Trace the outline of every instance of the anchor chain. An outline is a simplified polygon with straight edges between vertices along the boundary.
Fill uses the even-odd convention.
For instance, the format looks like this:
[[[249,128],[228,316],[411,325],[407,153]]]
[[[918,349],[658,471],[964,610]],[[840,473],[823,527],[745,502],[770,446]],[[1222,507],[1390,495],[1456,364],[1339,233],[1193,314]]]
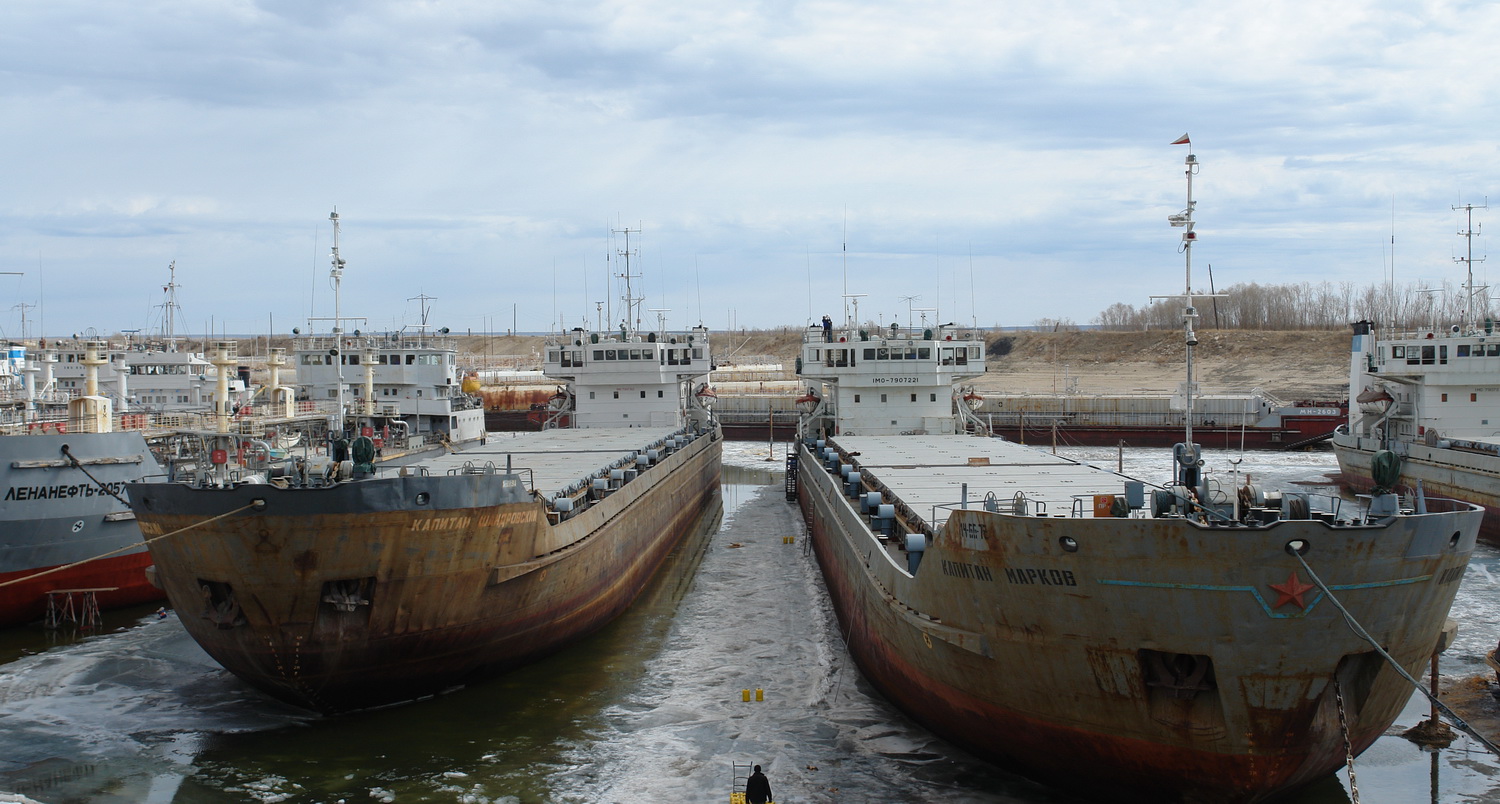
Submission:
[[[1350,739],[1346,713],[1340,685],[1336,675],[1334,681],[1334,689],[1341,732],[1346,753],[1346,761],[1352,804],[1359,804],[1359,795],[1355,773],[1354,756]]]
[[[62,444],[60,451],[69,461],[71,466],[81,471],[104,493],[114,498],[122,504],[128,506],[128,501],[112,490],[91,474],[88,470],[71,452],[69,444]]]
[[[1342,615],[1347,625],[1354,634],[1366,642],[1404,679],[1416,690],[1429,700],[1435,708],[1451,721],[1454,726],[1475,740],[1491,753],[1500,756],[1500,747],[1479,733],[1407,672],[1358,622],[1336,597],[1331,590],[1312,569],[1301,553],[1292,551],[1311,580]]]

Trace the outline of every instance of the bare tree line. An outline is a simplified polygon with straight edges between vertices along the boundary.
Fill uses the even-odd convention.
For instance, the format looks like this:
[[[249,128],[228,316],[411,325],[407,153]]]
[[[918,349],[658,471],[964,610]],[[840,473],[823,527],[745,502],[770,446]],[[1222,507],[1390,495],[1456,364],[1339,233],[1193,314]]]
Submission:
[[[1382,327],[1402,329],[1444,328],[1464,322],[1468,299],[1463,289],[1446,280],[1440,287],[1410,283],[1403,285],[1378,284],[1361,287],[1352,282],[1331,282],[1266,285],[1245,282],[1222,291],[1224,298],[1199,298],[1196,303],[1201,329],[1291,330],[1343,329],[1352,321],[1369,320]],[[1182,302],[1175,299],[1144,304],[1139,307],[1117,302],[1100,313],[1091,322],[1096,328],[1108,330],[1139,330],[1181,327]],[[1496,317],[1485,288],[1476,288],[1471,316],[1479,324]],[[1038,329],[1074,329],[1071,323],[1048,319],[1033,322]]]

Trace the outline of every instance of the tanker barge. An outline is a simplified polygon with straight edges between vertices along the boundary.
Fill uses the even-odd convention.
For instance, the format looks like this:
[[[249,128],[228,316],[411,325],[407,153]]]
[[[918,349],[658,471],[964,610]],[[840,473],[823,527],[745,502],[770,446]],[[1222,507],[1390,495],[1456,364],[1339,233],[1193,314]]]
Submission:
[[[1414,690],[1396,669],[1419,675],[1449,633],[1449,610],[1474,547],[1483,510],[1462,502],[1379,491],[1353,502],[1301,492],[1277,493],[1207,467],[1189,429],[1175,450],[1171,480],[1159,486],[989,436],[961,382],[986,370],[981,336],[940,326],[932,333],[892,338],[846,314],[842,327],[812,330],[802,349],[801,375],[810,385],[797,453],[789,459],[789,495],[799,500],[849,651],[867,678],[893,703],[937,734],[1047,784],[1113,790],[1145,800],[1263,801],[1325,778],[1372,744],[1393,722]],[[1194,310],[1190,289],[1183,295],[1190,384]],[[1374,638],[1367,643],[1345,621],[1340,605]],[[863,360],[867,345],[903,359]]]
[[[355,437],[346,460],[302,459],[198,462],[203,469],[174,483],[130,485],[131,504],[149,544],[158,577],[189,634],[221,665],[278,699],[328,714],[420,698],[529,662],[601,628],[629,605],[684,536],[717,520],[722,438],[716,423],[694,388],[709,366],[707,330],[641,332],[627,328],[609,332],[578,329],[549,338],[544,361],[547,375],[565,384],[567,402],[554,412],[572,427],[486,437],[483,443],[397,467],[375,464],[373,438]]]

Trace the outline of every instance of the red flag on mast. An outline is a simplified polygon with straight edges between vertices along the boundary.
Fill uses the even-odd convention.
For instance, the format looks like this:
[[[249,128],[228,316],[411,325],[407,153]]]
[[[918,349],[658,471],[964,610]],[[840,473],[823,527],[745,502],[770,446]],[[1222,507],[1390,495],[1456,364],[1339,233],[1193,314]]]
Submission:
[[[1189,135],[1186,133],[1171,143],[1171,145],[1175,145],[1190,144]]]

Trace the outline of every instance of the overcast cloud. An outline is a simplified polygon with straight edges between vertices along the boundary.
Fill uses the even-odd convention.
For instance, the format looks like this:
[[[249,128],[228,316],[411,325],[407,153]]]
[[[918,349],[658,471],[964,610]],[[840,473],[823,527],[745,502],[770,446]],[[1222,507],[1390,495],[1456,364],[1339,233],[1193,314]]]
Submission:
[[[416,324],[418,294],[432,296],[432,323],[460,330],[537,330],[594,319],[594,301],[605,300],[611,228],[636,227],[647,307],[670,308],[669,325],[799,326],[837,308],[843,291],[866,294],[861,313],[905,320],[908,303],[946,319],[1012,326],[1055,317],[1085,323],[1115,301],[1138,305],[1183,285],[1177,233],[1164,220],[1184,204],[1183,147],[1167,145],[1186,130],[1199,160],[1195,286],[1259,282],[1381,282],[1393,260],[1398,282],[1459,280],[1456,204],[1484,202],[1497,177],[1494,41],[1500,40],[1500,6],[1481,3],[756,2],[250,2],[239,0],[122,3],[12,0],[0,9],[0,270],[26,274],[0,277],[0,331],[17,338],[26,304],[29,335],[150,329],[174,259],[187,328],[258,334],[333,314],[327,260],[334,206],[342,217],[343,309],[377,330]]]

